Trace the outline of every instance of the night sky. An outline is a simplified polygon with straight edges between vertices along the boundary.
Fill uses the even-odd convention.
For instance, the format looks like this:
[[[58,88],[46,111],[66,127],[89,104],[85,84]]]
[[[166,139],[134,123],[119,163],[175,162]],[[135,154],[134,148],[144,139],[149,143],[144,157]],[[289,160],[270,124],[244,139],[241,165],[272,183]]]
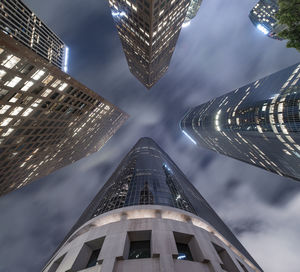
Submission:
[[[163,148],[234,232],[249,252],[265,271],[280,272],[299,272],[300,263],[298,247],[300,240],[299,228],[300,184],[293,180],[281,177],[263,170],[195,146],[179,129],[179,122],[183,115],[189,108],[200,104],[300,61],[300,54],[294,49],[285,49],[285,43],[268,38],[255,29],[248,18],[249,11],[255,4],[257,0],[204,0],[197,17],[192,21],[190,26],[182,30],[167,74],[149,91],[130,73],[123,52],[108,6],[108,0],[23,0],[70,48],[69,74],[128,113],[132,116],[125,124],[100,151],[27,186],[0,198],[0,272],[36,272],[40,271],[58,245],[86,207],[112,173],[122,159],[140,137],[146,136],[151,137]]]

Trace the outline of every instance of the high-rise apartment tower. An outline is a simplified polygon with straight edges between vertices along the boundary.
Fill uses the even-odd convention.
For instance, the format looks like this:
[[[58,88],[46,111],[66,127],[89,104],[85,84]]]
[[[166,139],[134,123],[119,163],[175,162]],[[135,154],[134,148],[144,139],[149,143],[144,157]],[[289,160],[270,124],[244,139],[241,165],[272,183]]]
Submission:
[[[118,129],[129,116],[103,98],[63,72],[14,39],[0,31],[0,195],[4,194],[21,187],[38,178],[48,174],[89,154],[98,151],[105,143]]]
[[[109,0],[113,18],[117,28],[118,32],[128,64],[131,73],[139,79],[146,88],[151,88],[166,72],[170,63],[173,52],[189,6],[191,0]]]
[[[268,36],[275,39],[282,40],[278,35],[281,31],[285,29],[285,26],[280,24],[275,16],[278,11],[279,7],[278,0],[260,0],[250,12],[249,17],[251,21],[257,28],[259,30]]]
[[[98,271],[105,272],[149,272],[180,272],[184,271],[195,272],[201,271],[206,272],[222,271],[239,272],[262,271],[246,250],[200,194],[163,150],[151,138],[141,138],[127,155],[87,208],[43,270],[43,272],[60,272],[71,271],[94,272]]]
[[[59,37],[51,30],[20,0],[1,0],[0,5],[0,30],[14,38],[47,60],[67,73],[68,65],[68,59],[69,49]]]
[[[300,157],[300,64],[296,64],[271,75],[244,86],[192,109],[187,113],[181,122],[181,128],[193,141],[203,147],[208,148],[217,152],[262,168],[269,171],[298,180],[300,180],[300,169],[299,169]]]

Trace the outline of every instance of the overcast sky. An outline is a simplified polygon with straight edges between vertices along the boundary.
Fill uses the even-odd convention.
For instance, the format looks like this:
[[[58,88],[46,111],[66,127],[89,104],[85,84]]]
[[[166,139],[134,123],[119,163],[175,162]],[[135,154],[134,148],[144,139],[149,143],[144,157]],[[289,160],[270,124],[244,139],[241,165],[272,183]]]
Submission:
[[[36,272],[40,271],[58,245],[86,207],[117,166],[122,158],[132,147],[140,137],[146,136],[151,137],[164,149],[234,232],[249,252],[265,271],[278,272],[299,272],[300,262],[298,247],[300,240],[299,228],[300,186],[298,182],[272,174],[260,169],[195,146],[182,133],[179,128],[179,122],[184,113],[191,107],[201,104],[215,97],[300,61],[300,55],[296,50],[285,48],[285,43],[268,38],[256,30],[248,18],[249,11],[255,4],[257,0],[204,0],[199,13],[190,26],[182,30],[167,74],[149,91],[130,74],[108,5],[108,0],[23,0],[54,31],[70,46],[70,74],[96,92],[129,113],[131,117],[127,122],[100,151],[10,194],[0,198],[0,272]]]

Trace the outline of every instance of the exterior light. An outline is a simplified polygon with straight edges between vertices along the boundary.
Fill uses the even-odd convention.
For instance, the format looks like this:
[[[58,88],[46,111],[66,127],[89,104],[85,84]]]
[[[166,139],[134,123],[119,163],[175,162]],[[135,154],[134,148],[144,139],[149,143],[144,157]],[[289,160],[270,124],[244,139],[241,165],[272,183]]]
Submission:
[[[183,23],[182,27],[184,28],[189,26],[190,25],[190,21]]]
[[[269,34],[269,32],[263,25],[259,24],[257,25],[257,29],[264,33],[265,35]]]
[[[188,133],[183,130],[183,133],[196,145],[197,144],[195,140],[191,138],[191,136],[187,134]]]
[[[64,63],[63,71],[66,73],[68,72],[68,67],[69,53],[69,47],[66,46],[65,48]]]

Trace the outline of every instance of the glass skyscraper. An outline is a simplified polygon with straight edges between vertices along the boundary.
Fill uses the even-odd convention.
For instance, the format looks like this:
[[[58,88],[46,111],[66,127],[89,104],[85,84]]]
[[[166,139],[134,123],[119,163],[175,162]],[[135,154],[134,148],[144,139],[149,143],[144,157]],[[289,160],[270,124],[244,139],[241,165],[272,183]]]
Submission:
[[[46,59],[51,63],[66,72],[68,69],[68,58],[69,50],[62,40],[39,19],[34,12],[33,12],[20,0],[1,0],[0,5],[0,30],[18,41],[29,48],[42,57]]]
[[[109,3],[114,21],[116,25],[130,71],[146,88],[150,89],[166,72],[169,66],[179,35],[183,23],[191,0],[137,0],[109,0]]]
[[[189,110],[181,121],[181,127],[185,134],[189,136],[194,143],[217,152],[262,168],[269,171],[298,180],[300,180],[300,170],[299,166],[300,160],[300,64],[296,64],[292,66],[263,78]]]
[[[260,0],[250,12],[249,14],[249,18],[256,28],[266,35],[270,37],[275,39],[282,40],[277,34],[286,28],[285,27],[285,26],[280,24],[275,16],[278,11],[279,7],[278,0]]]
[[[247,271],[262,271],[247,251],[206,201],[163,150],[151,138],[141,138],[129,152],[89,205],[43,270],[48,272],[75,271],[90,271],[90,263],[92,259],[94,271],[131,271],[182,271],[186,269],[191,272],[202,271],[219,271],[223,270],[232,272]]]

